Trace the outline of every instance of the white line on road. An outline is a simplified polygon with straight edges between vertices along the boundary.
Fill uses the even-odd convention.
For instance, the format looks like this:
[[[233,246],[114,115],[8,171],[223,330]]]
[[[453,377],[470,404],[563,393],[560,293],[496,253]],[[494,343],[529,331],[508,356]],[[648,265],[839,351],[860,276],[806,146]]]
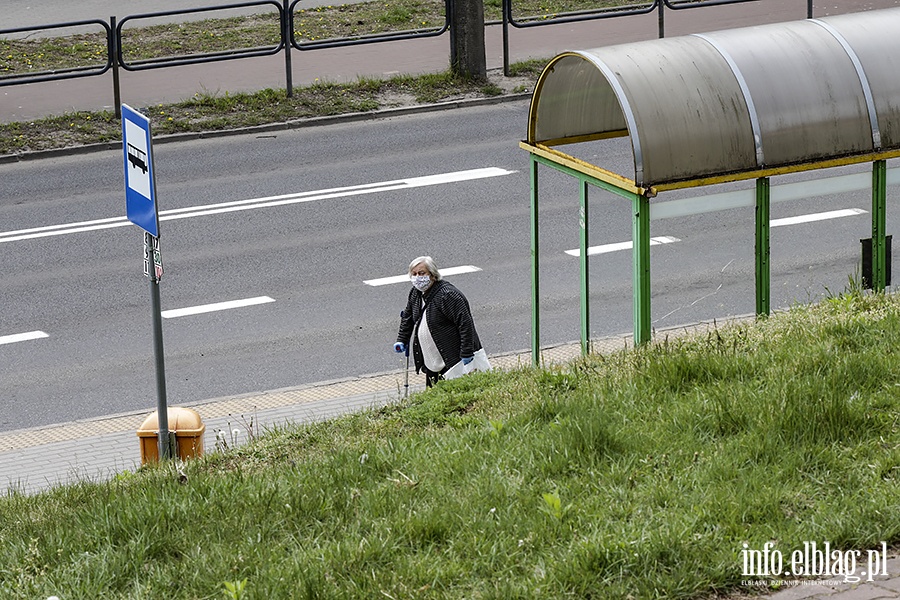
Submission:
[[[174,309],[160,312],[163,318],[174,318],[211,312],[275,302],[273,298],[266,296],[259,297],[240,300],[222,302],[178,309]]]
[[[802,215],[794,217],[770,220],[770,227],[777,227],[825,220],[858,215],[867,213],[867,211],[859,208],[851,208],[825,212]]]
[[[700,214],[741,207],[752,207],[756,200],[755,188],[747,189],[654,203],[650,204],[650,219],[655,220]],[[772,186],[770,190],[770,202],[775,203],[818,196],[831,195],[872,188],[872,173],[856,173]],[[900,184],[900,168],[892,168],[887,171],[887,186],[894,186]]]
[[[632,241],[614,243],[598,246],[590,247],[586,250],[588,256],[613,252],[618,251],[631,249],[633,245]],[[682,240],[669,236],[650,237],[650,245],[656,245],[674,243]],[[580,249],[566,250],[565,253],[576,257],[580,257]]]
[[[49,335],[42,331],[33,331],[24,333],[10,335],[4,336],[0,336],[0,345],[45,338],[49,337]]]
[[[770,220],[770,228],[786,226],[865,214],[866,210],[858,208],[850,208],[811,214],[801,215],[793,217]],[[627,241],[588,248],[588,256],[624,250],[630,250],[633,242]],[[650,245],[664,244],[678,242],[678,238],[667,236],[651,238]],[[576,257],[580,255],[580,249],[566,250],[565,253]]]
[[[380,286],[401,283],[409,283],[410,279],[408,274],[404,275],[393,276],[376,279],[365,280],[364,283],[371,286]],[[439,269],[442,276],[448,276],[481,271],[483,269],[470,265],[454,267]]]
[[[452,183],[509,175],[518,172],[494,167],[477,169],[351,186],[265,197],[199,206],[159,211],[159,220],[164,221],[263,208],[369,194],[373,193]],[[0,243],[9,242],[127,226],[131,224],[125,216],[47,226],[4,232],[0,232]]]

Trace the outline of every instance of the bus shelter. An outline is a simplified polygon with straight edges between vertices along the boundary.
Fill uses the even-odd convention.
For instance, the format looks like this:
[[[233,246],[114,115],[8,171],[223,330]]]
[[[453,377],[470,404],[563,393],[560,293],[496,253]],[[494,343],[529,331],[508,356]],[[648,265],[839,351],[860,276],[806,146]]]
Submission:
[[[883,10],[699,34],[562,53],[549,62],[538,79],[530,105],[526,139],[519,144],[530,155],[532,288],[532,356],[536,364],[540,354],[539,219],[538,166],[547,166],[574,177],[580,185],[581,342],[583,354],[589,348],[588,229],[588,190],[591,185],[632,201],[634,344],[650,340],[650,208],[663,212],[676,201],[650,204],[659,192],[755,179],[755,276],[756,314],[770,313],[769,235],[770,176],[862,163],[872,163],[872,288],[879,292],[885,289],[887,259],[885,226],[887,171],[886,160],[900,154],[900,8]],[[633,172],[617,173],[562,151],[561,146],[628,136],[633,154]],[[723,203],[705,210],[730,208]],[[708,196],[713,204],[724,194]]]

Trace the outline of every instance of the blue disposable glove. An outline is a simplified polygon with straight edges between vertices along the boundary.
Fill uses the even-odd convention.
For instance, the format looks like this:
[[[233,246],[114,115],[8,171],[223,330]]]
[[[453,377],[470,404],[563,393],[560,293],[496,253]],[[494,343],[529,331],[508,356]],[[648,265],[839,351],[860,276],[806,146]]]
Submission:
[[[464,357],[461,359],[463,364],[466,365],[472,362],[473,361],[473,357],[471,356],[469,357]]]
[[[404,353],[406,350],[406,346],[404,343],[400,342],[396,342],[393,347],[395,352],[400,353]]]

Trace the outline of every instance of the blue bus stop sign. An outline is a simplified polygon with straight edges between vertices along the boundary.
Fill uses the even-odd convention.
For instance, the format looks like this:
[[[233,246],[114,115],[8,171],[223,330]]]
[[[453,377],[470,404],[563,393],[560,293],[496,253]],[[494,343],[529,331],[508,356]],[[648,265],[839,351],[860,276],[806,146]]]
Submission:
[[[158,213],[155,195],[155,181],[152,156],[152,142],[149,119],[123,103],[121,107],[122,121],[122,130],[127,218],[154,237],[159,237]]]

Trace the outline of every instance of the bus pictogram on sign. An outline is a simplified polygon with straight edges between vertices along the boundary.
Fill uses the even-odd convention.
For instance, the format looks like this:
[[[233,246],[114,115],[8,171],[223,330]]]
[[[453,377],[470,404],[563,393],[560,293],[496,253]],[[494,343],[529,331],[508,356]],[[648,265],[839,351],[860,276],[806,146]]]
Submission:
[[[146,152],[136,147],[129,142],[127,145],[127,151],[128,161],[133,167],[138,168],[145,174],[147,173],[148,169],[146,158],[147,157]]]

